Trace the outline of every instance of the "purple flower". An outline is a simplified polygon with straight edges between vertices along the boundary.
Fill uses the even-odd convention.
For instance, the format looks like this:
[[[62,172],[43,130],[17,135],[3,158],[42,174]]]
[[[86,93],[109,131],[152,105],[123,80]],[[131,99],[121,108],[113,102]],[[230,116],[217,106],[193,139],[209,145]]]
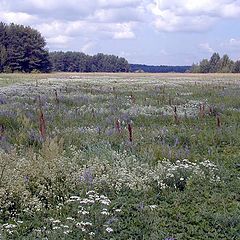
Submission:
[[[43,141],[43,140],[39,134],[35,131],[34,130],[30,130],[28,133],[28,138],[30,142],[35,143],[42,143]]]
[[[112,136],[114,134],[115,130],[116,129],[107,129],[105,133],[106,133],[107,136]]]
[[[107,224],[112,224],[118,220],[118,219],[114,217],[110,217],[112,218],[108,219]]]
[[[0,104],[6,104],[6,100],[1,96],[0,97]]]
[[[80,177],[80,181],[84,181],[86,183],[90,185],[93,183],[93,176],[91,170],[92,169],[86,168],[83,173],[84,174]]]
[[[7,110],[0,110],[0,116],[10,118],[16,118],[17,114],[11,111]]]
[[[144,203],[142,201],[138,206],[139,210],[143,210],[144,208]]]
[[[24,176],[24,182],[27,183],[29,182],[29,176]]]
[[[12,148],[11,144],[8,142],[6,137],[5,136],[1,136],[3,137],[0,137],[0,149],[4,150],[6,152],[10,152]]]

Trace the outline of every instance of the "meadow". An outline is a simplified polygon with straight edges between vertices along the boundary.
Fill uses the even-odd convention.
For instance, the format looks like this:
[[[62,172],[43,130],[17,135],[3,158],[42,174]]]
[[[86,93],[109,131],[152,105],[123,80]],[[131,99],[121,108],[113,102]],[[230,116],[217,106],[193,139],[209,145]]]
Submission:
[[[129,74],[63,74],[0,74],[0,239],[91,239],[153,240],[224,239],[240,239],[240,100],[240,74]]]

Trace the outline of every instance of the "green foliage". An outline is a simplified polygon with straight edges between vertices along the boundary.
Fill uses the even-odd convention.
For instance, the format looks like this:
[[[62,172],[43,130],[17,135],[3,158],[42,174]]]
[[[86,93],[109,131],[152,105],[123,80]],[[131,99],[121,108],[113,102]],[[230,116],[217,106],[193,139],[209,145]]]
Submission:
[[[148,65],[140,64],[130,64],[130,68],[131,72],[140,72],[157,73],[166,73],[173,72],[180,73],[184,73],[189,71],[191,67],[189,66],[167,66],[163,65],[157,66]]]
[[[12,73],[15,72],[32,72],[36,71],[43,72],[50,72],[50,63],[48,57],[48,51],[45,49],[46,43],[44,39],[38,31],[29,27],[26,27],[22,25],[12,24],[8,25],[1,22],[0,25],[0,72]]]
[[[238,61],[240,60],[236,61],[233,68],[233,72],[236,73],[240,73],[240,61]]]
[[[219,71],[223,73],[229,73],[233,72],[234,62],[230,59],[228,55],[225,54],[225,56],[224,54],[220,61],[220,69]]]
[[[239,61],[237,61],[234,63],[235,62],[231,60],[227,54],[223,55],[222,59],[218,53],[214,53],[211,57],[210,60],[206,59],[204,59],[198,64],[193,64],[190,71],[193,73],[235,73],[239,73],[240,71],[240,66]]]
[[[213,54],[210,59],[209,64],[210,69],[209,70],[210,73],[214,73],[219,71],[220,65],[220,61],[221,59],[219,54],[217,53],[213,53]]]
[[[135,77],[130,74],[62,74],[45,75],[33,74],[2,74],[0,81],[1,90],[0,95],[0,239],[95,239],[116,239],[120,240],[131,239],[161,240],[170,239],[184,240],[227,239],[239,239],[240,218],[239,203],[240,115],[240,88],[238,76],[233,74],[223,75],[172,75],[139,74]],[[42,137],[39,132],[39,96],[41,92],[42,109],[46,122],[46,138]],[[128,123],[132,125],[133,142],[129,141]],[[221,125],[216,124],[220,118]],[[176,122],[175,113],[178,118]]]
[[[51,52],[50,55],[50,59],[52,66],[52,70],[54,71],[67,72],[128,72],[129,70],[129,65],[126,59],[112,55],[107,55],[100,53],[96,55],[92,56],[90,56],[80,52]]]
[[[211,66],[210,67],[210,63],[207,59],[203,59],[200,63],[199,69],[200,67],[200,73],[206,73],[210,72]]]

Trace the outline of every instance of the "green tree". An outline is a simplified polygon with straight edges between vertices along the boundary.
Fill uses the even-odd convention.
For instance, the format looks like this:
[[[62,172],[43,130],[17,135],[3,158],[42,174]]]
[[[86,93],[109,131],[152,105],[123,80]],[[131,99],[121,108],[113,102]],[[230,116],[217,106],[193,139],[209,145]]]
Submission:
[[[233,72],[236,73],[240,73],[240,60],[239,60],[237,61],[236,61],[233,67]]]
[[[199,72],[202,73],[209,73],[211,69],[211,67],[210,62],[206,59],[204,59],[200,62],[199,67]]]
[[[7,53],[6,48],[2,45],[0,45],[0,72],[2,72],[4,68],[5,64],[7,60]]]
[[[193,63],[190,69],[190,72],[193,73],[199,73],[200,72],[200,68],[199,64],[195,64]]]
[[[214,53],[211,57],[210,60],[204,59],[198,64],[193,64],[190,70],[190,72],[195,73],[218,73],[216,72],[225,73],[240,72],[240,61],[235,62],[229,58],[229,57],[226,53],[221,59],[220,56],[218,53]]]
[[[214,53],[211,57],[209,63],[210,67],[209,72],[211,73],[215,73],[219,71],[220,67],[220,61],[221,59],[219,54],[218,53]]]
[[[52,66],[53,71],[77,72],[127,72],[131,69],[126,59],[117,57],[118,56],[112,55],[108,55],[101,53],[99,53],[93,56],[90,56],[80,52],[54,52],[50,53],[50,59]]]
[[[234,63],[229,57],[226,53],[225,56],[224,54],[220,61],[220,67],[219,72],[226,73],[231,73],[233,71]]]
[[[37,30],[21,25],[13,24],[7,25],[3,23],[0,23],[0,61],[1,59],[0,71],[4,71],[17,72],[15,71],[28,72],[36,71],[45,72],[49,72],[51,69],[48,52],[45,48],[46,44],[45,40]]]

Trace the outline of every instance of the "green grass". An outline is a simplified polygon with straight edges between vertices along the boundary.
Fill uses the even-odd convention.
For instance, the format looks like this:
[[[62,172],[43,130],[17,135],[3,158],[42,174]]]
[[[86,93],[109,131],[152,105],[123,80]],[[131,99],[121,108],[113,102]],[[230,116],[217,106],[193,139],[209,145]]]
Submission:
[[[0,75],[0,154],[0,239],[161,239],[240,239],[240,233],[240,196],[239,168],[240,150],[240,76],[232,74],[195,75],[191,74],[52,74],[12,74]],[[46,136],[42,137],[39,131],[40,103],[46,123]],[[129,123],[133,132],[133,142],[129,142]],[[204,105],[204,114],[200,113],[200,104]],[[116,120],[120,121],[120,133],[116,126]],[[219,116],[221,126],[217,127],[217,116]],[[177,110],[177,119],[174,115],[174,106]]]

